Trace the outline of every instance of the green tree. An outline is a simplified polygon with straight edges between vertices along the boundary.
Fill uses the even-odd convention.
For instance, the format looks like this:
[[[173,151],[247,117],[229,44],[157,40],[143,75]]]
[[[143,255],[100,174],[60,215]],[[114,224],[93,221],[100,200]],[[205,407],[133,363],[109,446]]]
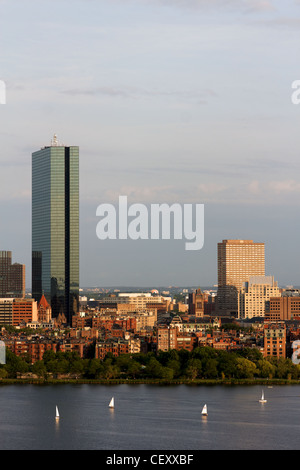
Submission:
[[[8,372],[5,367],[0,367],[0,378],[3,379],[7,377],[8,377]]]
[[[278,378],[287,378],[288,374],[291,373],[291,366],[292,362],[284,358],[279,358],[277,361],[277,367],[276,374]]]
[[[218,355],[218,371],[221,376],[223,375],[223,376],[227,378],[231,378],[235,376],[236,370],[236,363],[237,355],[231,352],[224,351],[220,351]]]
[[[133,359],[127,354],[122,354],[116,358],[115,363],[122,373],[127,373],[131,363]],[[137,362],[136,360],[135,362]]]
[[[36,361],[31,367],[31,372],[41,378],[43,377],[44,379],[47,375],[47,369],[43,361]]]
[[[136,376],[140,375],[141,371],[141,365],[136,361],[132,359],[129,364],[127,371],[127,373],[129,377],[136,378]]]
[[[200,359],[194,359],[192,358],[187,362],[186,371],[185,371],[188,378],[192,379],[190,380],[194,380],[198,377],[200,377],[202,369],[202,364]]]
[[[242,357],[238,357],[236,360],[236,377],[239,378],[253,378],[256,371],[256,364],[248,359]]]
[[[89,360],[85,368],[85,375],[89,378],[99,378],[103,374],[104,368],[103,363],[98,359],[92,358],[94,359]]]
[[[209,358],[205,363],[203,367],[203,376],[204,376],[211,379],[219,377],[218,376],[218,363],[217,359],[213,358]]]
[[[273,364],[269,361],[265,359],[259,359],[256,365],[257,366],[257,370],[256,375],[259,377],[266,378],[270,378],[270,379],[274,377],[276,372],[276,368],[274,364]]]
[[[47,367],[47,363],[51,360],[55,360],[56,358],[56,352],[52,350],[48,350],[44,352],[43,357],[43,361]]]
[[[7,372],[9,377],[15,378],[16,377],[18,373],[25,373],[29,371],[29,366],[27,362],[25,361],[20,357],[16,355],[9,350],[7,350],[6,357],[6,364],[5,368]]]
[[[146,367],[145,370],[146,375],[153,378],[160,378],[162,377],[163,371],[162,372],[163,367],[158,360],[153,357],[152,357]]]
[[[193,358],[201,359],[202,363],[211,358],[215,359],[218,357],[218,353],[214,348],[208,347],[198,347],[194,349],[191,354]]]
[[[102,377],[108,380],[116,378],[120,373],[120,370],[118,366],[113,363],[113,359],[109,357],[103,362],[103,369],[100,375]]]
[[[79,357],[76,359],[75,359],[70,363],[69,372],[77,376],[81,376],[83,374],[84,370],[84,364],[81,358]]]
[[[255,363],[262,360],[263,358],[263,356],[261,352],[256,348],[245,348],[239,351],[239,356],[241,356]]]
[[[173,376],[175,377],[179,377],[181,373],[181,365],[179,360],[173,359],[169,359],[169,360],[166,365],[169,368],[173,371]]]
[[[160,372],[160,376],[159,378],[166,380],[172,380],[174,376],[174,370],[168,367],[162,367]]]

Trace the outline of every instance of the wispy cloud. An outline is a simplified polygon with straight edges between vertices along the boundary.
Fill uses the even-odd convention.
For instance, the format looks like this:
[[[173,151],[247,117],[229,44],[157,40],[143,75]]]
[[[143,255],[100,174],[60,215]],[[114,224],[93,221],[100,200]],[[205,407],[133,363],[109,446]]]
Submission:
[[[248,13],[253,13],[268,12],[275,11],[276,9],[274,5],[271,1],[265,0],[248,0],[241,3],[244,3],[245,11]]]
[[[208,98],[216,97],[217,93],[213,90],[209,89],[205,89],[201,91],[187,91],[165,90],[152,90],[133,87],[118,88],[114,87],[102,86],[104,87],[77,88],[65,89],[60,93],[73,96],[95,96],[100,95],[110,97],[117,97],[134,99],[139,98],[146,98],[148,97],[153,98],[157,97],[168,98],[172,98],[188,100],[192,99],[197,101],[197,103],[202,104],[207,103]]]
[[[262,21],[257,22],[263,25],[263,26],[279,28],[290,28],[299,30],[300,24],[300,17],[291,17],[281,16],[283,17],[274,18]]]
[[[280,194],[293,194],[300,193],[300,183],[299,181],[291,180],[286,180],[284,181],[274,181],[269,183],[268,185],[269,189],[272,189],[275,193]]]
[[[155,203],[181,204],[190,203],[218,204],[221,206],[228,204],[234,205],[242,203],[256,206],[261,205],[271,206],[272,205],[299,205],[300,183],[295,180],[272,181],[266,182],[256,180],[252,180],[245,184],[235,182],[226,184],[215,182],[207,182],[185,186],[167,184],[155,185],[124,185],[117,188],[102,189],[101,194],[85,199],[85,202],[94,203],[106,202],[116,204],[120,195],[127,196],[129,204],[136,203],[150,204]]]
[[[228,8],[228,7],[243,11],[250,12],[262,12],[274,10],[275,8],[272,0],[150,0],[140,0],[139,3],[143,3],[149,5],[156,5],[176,7],[183,8],[197,9],[210,8],[210,9],[218,7]]]

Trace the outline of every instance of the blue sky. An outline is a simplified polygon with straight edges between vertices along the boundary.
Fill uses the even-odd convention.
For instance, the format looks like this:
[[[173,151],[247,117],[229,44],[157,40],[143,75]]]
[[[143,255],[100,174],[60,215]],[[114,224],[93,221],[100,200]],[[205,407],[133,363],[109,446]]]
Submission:
[[[291,103],[291,83],[300,78],[299,62],[300,42],[300,2],[295,0],[280,1],[262,0],[59,0],[0,0],[0,78],[7,84],[7,104],[0,106],[1,164],[0,209],[2,224],[0,249],[13,250],[13,260],[26,263],[27,285],[31,286],[31,153],[50,142],[55,132],[62,143],[80,146],[81,285],[211,285],[217,282],[216,244],[224,238],[244,238],[266,243],[266,274],[273,275],[280,285],[300,285],[299,252],[299,129],[300,107]],[[103,202],[116,204],[120,195],[127,195],[129,203],[205,203],[205,240],[203,249],[197,252],[186,252],[181,241],[99,241],[96,236],[96,208]]]

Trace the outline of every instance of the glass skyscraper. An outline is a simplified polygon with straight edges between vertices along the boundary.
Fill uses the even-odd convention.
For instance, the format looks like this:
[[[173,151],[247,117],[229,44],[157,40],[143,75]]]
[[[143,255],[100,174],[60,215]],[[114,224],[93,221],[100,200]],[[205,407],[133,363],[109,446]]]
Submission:
[[[32,154],[32,296],[38,303],[43,293],[52,308],[52,316],[56,317],[61,313],[65,315],[68,324],[71,324],[72,315],[78,311],[79,299],[79,148],[75,146],[65,146],[58,143],[55,135],[51,144]]]

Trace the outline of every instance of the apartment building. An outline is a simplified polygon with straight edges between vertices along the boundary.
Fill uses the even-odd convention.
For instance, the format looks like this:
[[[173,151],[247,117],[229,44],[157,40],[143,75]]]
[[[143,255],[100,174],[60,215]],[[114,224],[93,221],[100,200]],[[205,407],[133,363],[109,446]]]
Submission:
[[[286,358],[286,348],[287,344],[286,337],[286,327],[285,322],[281,322],[277,322],[265,323],[264,328],[264,357],[268,358],[273,357],[282,358]]]
[[[126,308],[126,305],[130,304],[130,309],[139,311],[149,309],[156,309],[159,311],[168,311],[172,302],[172,298],[163,296],[156,295],[152,295],[152,293],[119,293],[118,295],[112,294],[106,297],[99,302],[99,307],[103,308],[111,306],[115,308]]]
[[[97,341],[95,347],[95,358],[98,359],[103,360],[108,353],[110,353],[114,356],[117,357],[122,354],[129,354],[130,350],[130,341],[121,338],[115,339],[112,338],[107,340]]]
[[[272,297],[281,297],[281,290],[275,281],[273,276],[251,276],[248,282],[245,282],[243,287],[240,292],[239,299],[240,304],[239,307],[239,319],[249,319],[255,317],[265,317],[266,309],[266,304],[270,299]]]
[[[177,348],[177,329],[176,327],[168,326],[159,326],[157,329],[157,350],[166,351]]]
[[[59,346],[54,342],[50,341],[40,340],[30,341],[27,339],[16,338],[18,339],[11,340],[6,342],[5,343],[8,349],[16,355],[20,357],[26,357],[26,356],[30,357],[32,363],[37,361],[42,360],[45,351],[50,350],[57,352]]]

